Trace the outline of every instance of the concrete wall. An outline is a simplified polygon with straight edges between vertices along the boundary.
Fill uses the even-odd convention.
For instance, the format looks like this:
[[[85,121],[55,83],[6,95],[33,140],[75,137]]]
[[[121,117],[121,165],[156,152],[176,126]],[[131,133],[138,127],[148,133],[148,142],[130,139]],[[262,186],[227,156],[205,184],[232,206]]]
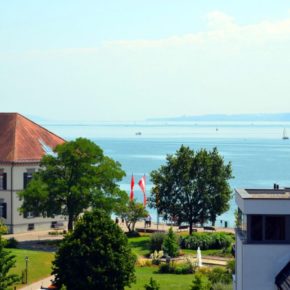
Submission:
[[[276,276],[290,260],[290,245],[263,245],[243,244],[237,235],[236,248],[236,290],[276,290],[275,279]]]
[[[237,234],[236,235],[236,248],[235,257],[236,261],[235,270],[235,290],[242,290],[242,279],[243,275],[242,260],[242,242]]]
[[[269,214],[276,215],[274,214],[283,215],[288,215],[290,212],[290,199],[278,199],[280,198],[274,199],[275,198],[269,199],[243,199],[236,191],[235,196],[236,203],[241,210],[244,214],[260,214],[265,215]]]

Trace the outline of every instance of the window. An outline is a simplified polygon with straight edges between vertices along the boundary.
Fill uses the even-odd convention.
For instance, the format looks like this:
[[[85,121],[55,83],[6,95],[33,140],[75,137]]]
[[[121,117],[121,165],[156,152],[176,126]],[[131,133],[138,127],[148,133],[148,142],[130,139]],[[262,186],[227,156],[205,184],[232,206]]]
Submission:
[[[265,240],[275,241],[284,240],[285,240],[285,216],[266,216],[265,219]]]
[[[34,230],[34,224],[30,223],[32,224],[28,224],[28,230],[31,231],[29,230]]]
[[[24,189],[26,188],[28,184],[31,180],[33,176],[33,174],[35,171],[35,169],[27,169],[27,172],[24,173],[24,186],[23,184]]]
[[[7,203],[1,202],[0,203],[0,218],[8,219],[7,218]]]
[[[251,215],[250,222],[250,239],[252,242],[256,242],[269,243],[282,241],[286,242],[286,216],[280,215]]]
[[[253,215],[251,218],[251,239],[254,241],[261,241],[263,238],[263,216],[259,215]]]
[[[31,213],[33,212],[28,211],[30,212],[24,212],[24,218],[30,219],[28,218],[32,218],[35,216]]]
[[[4,169],[0,170],[0,190],[6,190],[7,188],[7,174],[2,170]]]

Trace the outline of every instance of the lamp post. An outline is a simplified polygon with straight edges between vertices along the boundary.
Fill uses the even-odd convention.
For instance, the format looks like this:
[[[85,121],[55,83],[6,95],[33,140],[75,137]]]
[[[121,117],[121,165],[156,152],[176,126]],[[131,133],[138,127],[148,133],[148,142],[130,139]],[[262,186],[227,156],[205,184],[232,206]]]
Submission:
[[[25,257],[25,261],[26,269],[25,268],[26,275],[26,284],[28,284],[28,260],[29,262],[28,256]]]

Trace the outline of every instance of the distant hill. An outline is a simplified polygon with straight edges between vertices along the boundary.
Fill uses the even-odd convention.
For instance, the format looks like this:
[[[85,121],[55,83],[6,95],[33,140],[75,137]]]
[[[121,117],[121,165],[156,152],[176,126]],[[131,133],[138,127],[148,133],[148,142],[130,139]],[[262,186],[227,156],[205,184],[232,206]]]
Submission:
[[[279,113],[275,114],[235,114],[231,115],[221,114],[197,115],[189,116],[182,116],[162,118],[152,118],[147,120],[150,121],[177,121],[183,122],[198,121],[202,122],[203,121],[240,121],[240,122],[244,121],[257,122],[257,121],[264,122],[285,122],[289,121],[290,123],[290,113]]]

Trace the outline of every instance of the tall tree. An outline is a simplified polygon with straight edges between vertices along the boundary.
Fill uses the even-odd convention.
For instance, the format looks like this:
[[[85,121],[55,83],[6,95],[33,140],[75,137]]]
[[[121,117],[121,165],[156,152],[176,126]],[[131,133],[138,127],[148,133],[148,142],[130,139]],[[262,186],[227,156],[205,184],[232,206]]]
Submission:
[[[127,238],[119,226],[114,223],[108,214],[103,211],[97,210],[91,212],[86,212],[79,220],[76,224],[75,229],[70,234],[66,235],[57,252],[55,260],[53,263],[53,273],[55,276],[55,282],[58,287],[65,285],[68,290],[84,289],[91,290],[122,290],[135,281],[134,268],[136,257],[132,254]]]
[[[231,197],[231,192],[228,181],[232,177],[231,172],[231,163],[224,164],[224,160],[219,154],[215,147],[212,152],[204,149],[195,152],[188,147],[182,145],[175,155],[167,155],[166,161],[166,165],[162,165],[159,169],[151,172],[151,179],[153,183],[152,192],[150,199],[150,206],[155,208],[167,218],[175,218],[180,223],[185,222],[189,224],[190,235],[192,232],[193,224],[198,222],[202,224],[210,219],[215,220],[216,216],[227,210],[229,201]]]
[[[63,215],[68,216],[68,229],[73,230],[73,224],[76,220],[81,212],[91,206],[106,208],[108,211],[113,209],[115,204],[122,200],[126,193],[121,191],[117,183],[125,176],[125,172],[121,169],[121,165],[103,154],[102,149],[90,140],[82,138],[77,139],[57,146],[54,150],[55,155],[45,155],[41,161],[39,171],[34,174],[33,178],[29,183],[26,189],[19,193],[19,198],[24,201],[20,209],[22,213],[31,212],[34,216],[53,217],[56,215]]]
[[[6,241],[2,239],[2,234],[6,233],[6,227],[4,227],[0,220],[0,290],[5,290],[10,289],[10,285],[11,286],[20,280],[18,275],[9,273],[12,268],[15,267],[16,259],[15,261],[15,256],[11,254],[8,250],[5,249],[5,243]]]

